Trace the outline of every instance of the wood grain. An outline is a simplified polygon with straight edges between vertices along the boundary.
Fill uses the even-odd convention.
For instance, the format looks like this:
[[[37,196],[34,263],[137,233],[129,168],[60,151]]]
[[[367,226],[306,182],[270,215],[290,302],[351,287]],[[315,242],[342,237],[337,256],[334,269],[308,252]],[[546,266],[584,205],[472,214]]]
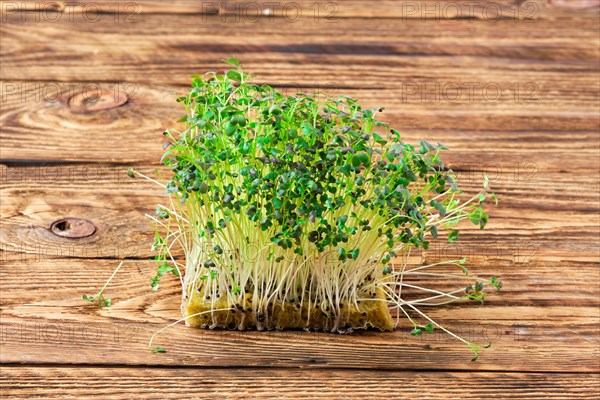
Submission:
[[[161,369],[95,368],[84,372],[77,368],[41,368],[32,366],[23,368],[3,368],[2,388],[11,392],[5,399],[46,399],[63,398],[69,394],[78,398],[105,399],[129,399],[133,396],[140,399],[187,399],[212,398],[225,396],[238,398],[269,399],[334,398],[343,399],[385,398],[446,397],[466,399],[479,399],[483,396],[507,399],[537,398],[552,399],[574,398],[581,399],[596,399],[599,391],[590,388],[597,389],[599,376],[594,374],[578,374],[486,373],[473,374],[461,372],[393,372],[326,370],[305,370],[301,371],[246,369],[222,370]],[[44,393],[44,397],[34,388],[39,388]]]
[[[390,18],[374,19],[349,18],[330,24],[310,19],[295,23],[276,21],[272,23],[245,21],[224,23],[216,16],[145,14],[143,21],[118,24],[118,31],[113,23],[92,23],[77,16],[65,21],[36,23],[35,33],[22,28],[29,23],[18,16],[8,15],[0,28],[3,36],[2,54],[4,67],[0,77],[4,80],[90,81],[94,82],[127,81],[139,83],[170,83],[187,84],[190,74],[222,68],[218,60],[236,54],[250,71],[272,82],[289,82],[291,78],[304,85],[335,81],[353,87],[383,88],[403,83],[403,72],[414,79],[434,80],[428,73],[460,70],[464,79],[475,79],[505,72],[519,82],[525,82],[546,70],[568,74],[578,71],[593,84],[599,55],[597,31],[599,22],[594,12],[579,12],[557,24],[552,21],[494,23],[470,20],[422,22]],[[509,24],[514,24],[515,29],[507,29]],[[92,57],[96,62],[87,62]]]
[[[600,391],[600,253],[600,80],[600,24],[597,1],[477,1],[472,12],[460,2],[446,1],[299,1],[279,3],[245,1],[194,2],[189,0],[117,2],[105,0],[71,2],[2,1],[0,12],[0,314],[1,397],[5,398],[343,398],[598,398]],[[162,132],[183,114],[172,94],[185,92],[191,74],[223,68],[218,59],[237,55],[260,82],[272,84],[286,93],[315,90],[358,97],[366,107],[386,106],[380,117],[402,132],[405,140],[413,143],[424,137],[450,146],[445,159],[469,194],[478,188],[486,171],[501,206],[490,209],[491,221],[485,232],[467,226],[457,245],[437,245],[410,258],[414,265],[467,255],[472,271],[483,276],[499,275],[505,284],[501,293],[488,296],[485,307],[470,302],[430,309],[431,317],[472,341],[494,343],[472,364],[469,349],[442,333],[413,338],[404,319],[393,333],[362,332],[346,335],[299,332],[241,332],[197,330],[178,325],[158,336],[155,344],[165,347],[168,353],[154,354],[147,351],[149,336],[179,318],[179,292],[176,280],[164,280],[158,293],[150,291],[150,229],[144,215],[165,197],[153,184],[125,177],[129,165],[151,175],[162,152]],[[49,231],[50,224],[64,217],[85,218],[97,227],[94,235],[79,239],[60,238]],[[102,311],[80,298],[98,289],[123,257],[130,261],[106,291],[115,305]],[[459,284],[453,280],[411,277],[411,282],[446,290]],[[418,296],[413,289],[403,295]]]

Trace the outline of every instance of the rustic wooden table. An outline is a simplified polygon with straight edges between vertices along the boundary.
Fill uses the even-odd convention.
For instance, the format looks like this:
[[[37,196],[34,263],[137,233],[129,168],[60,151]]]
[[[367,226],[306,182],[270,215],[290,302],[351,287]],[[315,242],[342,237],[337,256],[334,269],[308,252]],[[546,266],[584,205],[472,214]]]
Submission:
[[[598,399],[600,382],[599,327],[599,18],[597,1],[453,1],[394,2],[296,0],[292,2],[95,1],[18,1],[2,1],[1,39],[1,266],[0,273],[2,398],[172,399],[229,397],[246,398],[579,398]],[[258,79],[286,90],[315,89],[357,96],[366,106],[386,105],[382,116],[413,142],[425,137],[446,143],[452,150],[445,156],[465,187],[477,187],[486,171],[502,205],[493,209],[487,230],[467,229],[458,246],[435,246],[414,262],[466,255],[475,271],[484,275],[499,274],[505,285],[500,295],[491,296],[484,306],[468,303],[433,309],[432,316],[471,340],[494,343],[473,364],[467,347],[444,335],[411,337],[406,322],[394,333],[369,332],[346,335],[288,332],[272,333],[205,331],[175,325],[157,338],[168,353],[150,354],[147,345],[151,334],[180,317],[177,281],[164,285],[157,294],[149,290],[151,230],[144,217],[164,196],[154,185],[126,177],[128,166],[150,172],[159,165],[163,129],[174,125],[183,112],[171,94],[184,92],[191,74],[223,69],[218,60],[235,54]],[[80,298],[98,290],[122,258],[137,260],[118,273],[107,292],[114,306],[100,310]],[[53,223],[67,217],[92,222],[95,232],[58,223],[53,231],[82,237],[62,237],[52,232]]]

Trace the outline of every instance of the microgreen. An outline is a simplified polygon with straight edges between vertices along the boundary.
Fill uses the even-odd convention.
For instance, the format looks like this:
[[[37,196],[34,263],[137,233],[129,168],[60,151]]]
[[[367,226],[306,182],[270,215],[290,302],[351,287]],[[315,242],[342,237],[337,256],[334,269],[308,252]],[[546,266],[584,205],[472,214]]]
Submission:
[[[106,288],[112,279],[124,263],[123,260],[114,271],[107,281],[101,289],[97,294],[92,296],[85,294],[81,297],[86,301],[92,303],[97,303],[100,309],[103,309],[104,307],[109,308],[112,306],[112,300],[104,298],[104,292]]]
[[[159,346],[155,346],[155,347],[149,349],[150,352],[155,353],[164,353],[168,352],[164,348]]]
[[[103,307],[109,308],[112,304],[112,303],[111,299],[104,299],[102,291],[94,296],[83,295],[83,300],[93,303],[97,303],[100,309],[105,308]]]
[[[184,130],[166,129],[163,162],[173,173],[166,185],[131,170],[128,175],[144,177],[164,187],[170,201],[150,216],[156,231],[152,248],[159,266],[151,284],[155,291],[162,276],[169,272],[180,278],[185,309],[198,300],[208,305],[214,328],[216,309],[250,311],[258,329],[273,329],[269,319],[277,304],[307,306],[306,328],[316,307],[333,322],[329,330],[339,332],[367,326],[350,322],[348,309],[373,301],[384,302],[403,314],[415,325],[410,334],[432,333],[436,327],[469,345],[477,356],[478,346],[457,336],[429,318],[417,306],[444,304],[465,299],[484,301],[484,283],[500,290],[501,284],[496,277],[489,280],[471,276],[461,259],[407,269],[406,259],[412,248],[427,250],[431,240],[446,238],[450,243],[458,240],[460,222],[469,221],[483,229],[489,218],[483,204],[489,199],[498,200],[489,190],[489,179],[485,176],[482,191],[464,201],[454,172],[446,167],[439,155],[448,148],[442,144],[422,140],[415,145],[402,141],[401,134],[376,118],[382,108],[366,109],[351,97],[322,98],[317,94],[285,95],[268,85],[253,83],[236,58],[224,60],[231,68],[221,74],[212,72],[194,76],[189,94],[177,98],[187,112],[180,120],[185,126]],[[467,288],[445,293],[407,284],[402,278],[412,275],[452,277],[471,280]],[[403,286],[425,291],[429,297],[408,301],[401,296]],[[440,265],[457,266],[463,275],[430,273],[423,270]],[[173,245],[181,248],[185,256],[184,265],[174,260]],[[428,322],[422,325],[412,318],[415,313]],[[183,321],[206,312],[185,315]]]
[[[161,278],[165,273],[170,272],[175,276],[179,276],[179,271],[176,267],[172,266],[167,263],[164,263],[157,268],[156,274],[151,280],[151,286],[153,291],[154,291],[158,290],[159,286],[159,282]]]
[[[412,329],[410,333],[414,336],[418,336],[422,335],[423,332],[432,333],[433,333],[435,326],[431,321],[430,323],[429,323],[425,325],[419,325],[415,324],[413,329]]]

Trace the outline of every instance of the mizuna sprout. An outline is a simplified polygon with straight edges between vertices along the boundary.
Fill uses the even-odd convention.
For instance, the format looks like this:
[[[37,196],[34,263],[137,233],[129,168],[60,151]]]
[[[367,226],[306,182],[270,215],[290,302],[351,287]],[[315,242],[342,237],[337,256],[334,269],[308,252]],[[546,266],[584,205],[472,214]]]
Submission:
[[[483,228],[488,220],[483,203],[496,197],[488,191],[487,178],[480,193],[463,201],[455,174],[444,166],[439,154],[447,147],[422,140],[416,146],[402,141],[400,133],[375,118],[380,109],[364,109],[351,97],[325,98],[307,94],[285,95],[268,85],[254,84],[235,58],[224,60],[232,67],[222,75],[213,72],[194,77],[189,95],[176,99],[186,107],[185,130],[165,130],[167,141],[161,162],[172,170],[172,177],[166,184],[147,178],[164,187],[169,198],[150,217],[156,233],[153,246],[159,266],[151,284],[156,291],[164,274],[175,274],[182,285],[182,321],[189,325],[210,328],[271,330],[289,328],[343,332],[372,327],[386,332],[396,327],[392,315],[405,316],[413,324],[413,336],[440,329],[468,345],[477,356],[479,346],[459,337],[429,317],[422,308],[468,299],[483,301],[485,284],[499,290],[502,285],[497,278],[483,279],[472,276],[465,267],[465,259],[412,267],[406,262],[412,249],[427,249],[432,239],[455,241],[459,235],[458,224],[465,219]],[[413,276],[442,276],[466,280],[468,284],[448,293],[406,283],[406,278]],[[403,288],[422,291],[426,296],[412,301],[403,299]],[[457,274],[428,272],[441,264],[457,269]],[[105,302],[101,292],[88,300]],[[176,249],[185,255],[181,260],[176,257]],[[133,170],[130,175],[147,177]]]

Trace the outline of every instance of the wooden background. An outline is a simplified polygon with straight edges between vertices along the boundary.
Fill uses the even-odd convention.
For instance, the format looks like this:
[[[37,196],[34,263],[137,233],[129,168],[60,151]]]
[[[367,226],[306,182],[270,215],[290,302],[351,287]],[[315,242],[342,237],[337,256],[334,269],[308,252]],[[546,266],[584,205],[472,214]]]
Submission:
[[[217,2],[104,1],[54,2],[21,0],[1,3],[1,220],[0,243],[1,369],[3,398],[96,398],[100,399],[261,398],[581,398],[598,399],[600,389],[599,154],[599,18],[597,1],[477,1],[468,4],[441,0],[420,2],[371,1]],[[341,335],[294,332],[265,333],[194,330],[180,325],[166,331],[156,340],[168,353],[152,355],[146,347],[152,333],[179,318],[177,282],[167,283],[157,294],[149,291],[151,230],[144,217],[164,196],[154,185],[125,177],[128,166],[152,173],[161,157],[162,130],[173,126],[183,112],[171,94],[184,92],[192,73],[224,69],[218,60],[233,55],[239,57],[248,71],[283,90],[316,89],[356,96],[367,106],[386,106],[382,116],[414,143],[422,137],[444,142],[452,150],[445,156],[467,189],[479,186],[485,171],[502,204],[492,210],[487,230],[467,229],[456,247],[438,245],[414,258],[417,264],[451,255],[468,256],[472,269],[483,275],[498,274],[506,285],[500,295],[491,296],[484,307],[468,303],[433,309],[430,315],[467,338],[492,345],[472,364],[468,348],[442,334],[413,338],[405,321],[396,332]],[[94,236],[76,239],[58,237],[49,230],[53,222],[65,217],[85,219],[97,226]],[[122,258],[136,259],[117,275],[106,294],[115,305],[102,311],[80,298],[98,290]],[[85,101],[85,93],[101,97],[99,102]],[[437,287],[450,289],[452,282],[439,281]]]

